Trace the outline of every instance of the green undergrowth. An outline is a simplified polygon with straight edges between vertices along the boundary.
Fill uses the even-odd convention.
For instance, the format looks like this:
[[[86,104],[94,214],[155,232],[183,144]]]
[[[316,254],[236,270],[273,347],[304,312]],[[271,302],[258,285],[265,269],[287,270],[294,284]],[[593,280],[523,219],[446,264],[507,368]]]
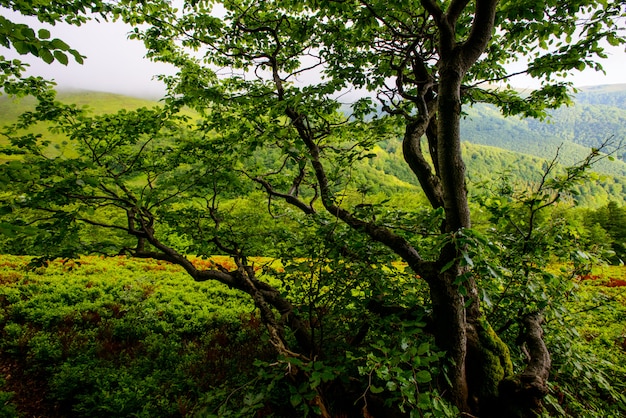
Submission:
[[[285,370],[274,366],[282,361],[274,357],[249,297],[214,282],[195,283],[182,269],[160,261],[116,258],[85,257],[79,260],[58,260],[32,270],[26,257],[0,256],[0,417],[164,417],[289,416],[309,398],[310,389],[347,372],[332,361],[309,364],[311,381],[298,386],[283,385]],[[626,409],[626,292],[626,267],[605,267],[578,278],[562,309],[550,310],[544,329],[553,361],[544,416],[621,417]],[[407,413],[414,408],[438,411],[439,393],[416,391],[415,381],[426,386],[437,376],[439,354],[428,342],[406,339],[421,333],[424,324],[417,320],[401,323],[416,329],[400,329],[384,338],[372,330],[377,339],[366,351],[345,354],[368,384],[365,393],[385,393]],[[199,268],[211,268],[218,264],[230,269],[234,267],[227,257],[216,257],[210,260],[193,260]],[[281,264],[260,258],[257,264],[283,271]],[[502,373],[510,375],[510,365],[504,364]],[[490,336],[482,336],[487,345]]]
[[[552,366],[549,384],[550,390],[545,403],[550,416],[587,417],[623,417],[626,412],[626,323],[626,266],[605,266],[592,269],[591,274],[577,278],[574,290],[567,298],[562,311],[554,310],[554,316],[544,325],[546,342],[552,356]]]
[[[249,375],[255,374],[253,363],[256,358],[272,359],[264,350],[263,329],[249,300],[242,294],[216,283],[192,281],[180,268],[160,262],[119,257],[111,258],[86,257],[77,261],[56,261],[34,270],[29,270],[27,258],[0,255],[0,356],[7,373],[2,395],[6,405],[0,416],[15,416],[15,403],[23,416],[128,417],[162,417],[189,416],[208,406],[200,404],[205,394],[228,381],[230,385],[245,384]],[[41,401],[34,398],[37,391],[43,393]]]

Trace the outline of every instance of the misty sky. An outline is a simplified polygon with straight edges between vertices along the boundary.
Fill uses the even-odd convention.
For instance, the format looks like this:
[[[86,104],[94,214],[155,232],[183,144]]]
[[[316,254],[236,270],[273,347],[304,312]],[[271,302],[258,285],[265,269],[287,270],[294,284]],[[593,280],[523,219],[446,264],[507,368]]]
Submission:
[[[0,47],[0,54],[8,58],[18,57],[31,65],[28,75],[39,75],[56,81],[59,89],[84,89],[126,94],[136,96],[158,98],[164,93],[164,86],[153,77],[157,74],[171,74],[175,72],[173,68],[164,64],[153,63],[144,58],[145,51],[141,42],[128,40],[127,34],[130,28],[122,23],[101,23],[91,22],[80,27],[59,24],[49,28],[53,37],[60,38],[87,57],[84,64],[80,65],[70,60],[68,67],[55,62],[49,65],[32,56],[19,56],[16,52]],[[606,75],[590,70],[574,76],[571,79],[577,87],[592,85],[626,83],[626,54],[622,48],[612,48],[609,52],[609,59],[601,61],[607,73]],[[29,24],[33,27],[42,27],[37,21],[0,9],[1,13],[12,20]],[[512,84],[519,87],[531,87],[536,86],[530,78],[517,77],[512,80]]]

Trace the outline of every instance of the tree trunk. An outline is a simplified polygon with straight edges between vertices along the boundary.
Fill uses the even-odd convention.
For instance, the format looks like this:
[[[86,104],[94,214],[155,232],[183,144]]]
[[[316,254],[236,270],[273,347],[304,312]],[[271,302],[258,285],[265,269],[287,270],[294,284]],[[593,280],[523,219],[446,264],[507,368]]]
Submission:
[[[437,127],[437,163],[441,170],[440,175],[446,223],[444,232],[451,234],[471,226],[465,184],[465,166],[462,159],[460,143],[460,116],[461,108],[460,93],[462,70],[450,64],[441,68],[440,76]],[[470,411],[468,401],[469,391],[466,370],[467,340],[466,330],[467,322],[464,296],[461,292],[457,280],[465,271],[459,264],[459,250],[452,242],[443,248],[438,261],[441,267],[453,263],[452,267],[440,273],[436,279],[429,283],[433,309],[436,342],[440,348],[446,351],[450,362],[451,372],[448,377],[452,384],[450,400],[462,411]]]
[[[439,276],[430,286],[430,293],[433,306],[433,318],[435,339],[438,347],[446,351],[450,369],[448,377],[452,385],[450,389],[450,399],[461,411],[469,411],[468,400],[468,389],[465,365],[466,353],[466,323],[464,303],[464,299],[455,283],[457,268],[452,268]]]

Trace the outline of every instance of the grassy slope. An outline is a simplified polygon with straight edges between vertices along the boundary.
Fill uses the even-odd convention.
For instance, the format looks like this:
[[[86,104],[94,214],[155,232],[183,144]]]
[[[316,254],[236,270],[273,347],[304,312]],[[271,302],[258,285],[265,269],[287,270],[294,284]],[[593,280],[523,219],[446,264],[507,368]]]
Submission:
[[[96,114],[114,113],[122,109],[131,110],[137,109],[143,107],[154,107],[158,102],[114,94],[89,91],[78,91],[66,92],[60,91],[56,98],[63,103],[72,104],[82,107]],[[9,98],[6,96],[0,96],[0,129],[15,122],[20,114],[33,110],[36,103],[34,98],[30,97],[15,99]],[[54,144],[62,143],[65,139],[62,134],[53,133],[48,131],[47,124],[38,124],[23,133],[41,134],[44,139],[51,141],[50,154],[55,156]],[[0,163],[12,159],[20,158],[17,156],[13,156],[9,157],[3,156],[0,159]],[[0,146],[7,144],[7,138],[0,134]]]
[[[97,114],[111,113],[123,109],[131,110],[143,107],[153,107],[157,102],[145,99],[136,98],[117,94],[88,91],[62,91],[58,93],[57,98],[64,103],[73,103],[79,106],[87,106]],[[14,122],[21,113],[33,109],[36,101],[31,97],[16,99],[12,99],[5,96],[0,96],[0,127]]]

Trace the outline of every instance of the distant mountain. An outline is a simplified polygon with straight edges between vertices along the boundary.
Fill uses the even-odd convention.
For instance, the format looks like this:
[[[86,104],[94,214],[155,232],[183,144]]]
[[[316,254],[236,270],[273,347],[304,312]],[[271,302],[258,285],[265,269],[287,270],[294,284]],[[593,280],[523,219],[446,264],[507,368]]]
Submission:
[[[560,160],[563,164],[570,165],[582,160],[590,151],[608,139],[626,144],[626,84],[581,89],[575,97],[574,105],[551,111],[546,121],[513,117],[504,118],[494,106],[479,104],[465,109],[467,116],[462,122],[462,135],[464,140],[477,144],[487,145],[544,158],[551,158],[560,146]],[[617,155],[622,161],[603,161],[597,165],[596,170],[600,172],[615,175],[626,176],[626,150],[621,150]]]
[[[465,161],[467,166],[468,186],[470,193],[479,192],[484,186],[484,182],[495,184],[505,181],[522,187],[536,185],[543,173],[543,165],[546,158],[511,151],[500,148],[464,142],[462,146]],[[418,185],[417,179],[404,161],[402,154],[401,139],[395,141],[389,141],[376,151],[376,157],[368,160],[369,170],[358,170],[360,175],[367,173],[368,187],[374,191],[383,191],[390,193],[407,189],[407,185],[412,185],[414,191]],[[615,201],[622,205],[626,205],[626,176],[601,174],[594,176],[594,180],[585,181],[575,187],[575,202],[582,206],[596,208],[605,205],[611,201]],[[395,177],[401,181],[392,183],[390,179]]]
[[[626,84],[613,84],[607,85],[582,87],[576,95],[576,102],[578,103],[592,105],[602,105],[626,109]]]

